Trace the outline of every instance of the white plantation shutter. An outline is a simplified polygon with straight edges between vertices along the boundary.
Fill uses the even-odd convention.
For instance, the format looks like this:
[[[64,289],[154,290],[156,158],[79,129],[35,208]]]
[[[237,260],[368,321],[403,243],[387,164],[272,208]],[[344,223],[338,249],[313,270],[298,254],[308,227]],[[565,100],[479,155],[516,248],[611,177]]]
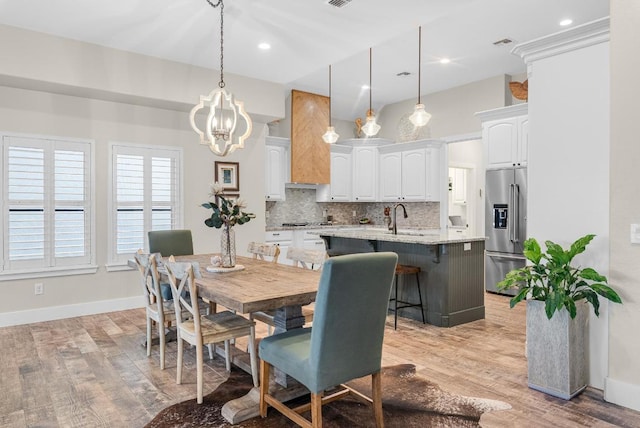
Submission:
[[[92,262],[91,164],[92,143],[41,138],[3,135],[2,139],[3,161],[3,209],[2,214],[3,222],[2,273],[40,271],[50,268],[89,266]]]
[[[139,249],[147,248],[146,243],[147,232],[151,230],[167,230],[181,227],[182,221],[180,185],[180,170],[182,151],[178,148],[168,148],[152,146],[124,145],[113,143],[112,148],[112,230],[111,259],[111,263],[124,263]]]

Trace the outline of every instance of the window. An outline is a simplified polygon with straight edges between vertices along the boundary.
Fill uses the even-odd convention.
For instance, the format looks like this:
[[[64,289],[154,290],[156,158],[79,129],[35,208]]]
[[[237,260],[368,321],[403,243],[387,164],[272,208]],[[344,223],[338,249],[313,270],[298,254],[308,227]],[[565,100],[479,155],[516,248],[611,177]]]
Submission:
[[[72,269],[82,273],[95,272],[92,195],[93,191],[92,174],[92,143],[85,141],[71,141],[42,137],[34,137],[2,134],[2,188],[3,206],[1,214],[3,231],[2,240],[2,264],[0,268],[0,279],[4,280],[37,276],[68,275]]]
[[[182,149],[153,146],[127,145],[114,143],[111,146],[111,225],[110,264],[122,265],[139,249],[147,248],[146,242],[147,232],[151,230],[168,230],[182,227],[181,177]]]

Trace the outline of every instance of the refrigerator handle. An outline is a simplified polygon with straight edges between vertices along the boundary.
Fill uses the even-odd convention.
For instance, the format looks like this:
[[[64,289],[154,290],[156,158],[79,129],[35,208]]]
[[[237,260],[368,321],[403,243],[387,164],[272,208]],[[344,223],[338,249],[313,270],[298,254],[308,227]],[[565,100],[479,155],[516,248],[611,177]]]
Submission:
[[[519,234],[519,230],[520,226],[519,222],[520,216],[520,190],[518,184],[513,184],[514,188],[513,197],[514,216],[515,224],[513,224],[513,233],[514,239],[512,240],[516,243],[520,243]]]
[[[511,212],[508,221],[508,230],[509,240],[514,243],[515,235],[515,229],[513,223],[514,217],[515,212]],[[515,207],[514,204],[514,195],[515,193],[514,184],[510,184],[509,195],[509,209],[513,211]]]

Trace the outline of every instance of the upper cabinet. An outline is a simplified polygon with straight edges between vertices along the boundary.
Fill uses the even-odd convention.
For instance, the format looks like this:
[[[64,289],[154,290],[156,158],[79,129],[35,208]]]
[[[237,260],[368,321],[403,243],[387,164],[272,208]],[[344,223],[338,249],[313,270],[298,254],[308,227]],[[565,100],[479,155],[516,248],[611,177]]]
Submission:
[[[409,143],[401,143],[379,148],[379,178],[380,200],[387,201],[409,202],[414,201],[440,201],[440,174],[441,170],[440,161],[440,143],[431,141],[421,141]]]
[[[322,202],[374,202],[379,200],[378,189],[378,147],[393,144],[391,140],[377,138],[369,139],[352,139],[344,140],[330,146],[331,154],[331,184],[327,186],[320,186],[316,192],[317,201]]]
[[[330,184],[330,147],[322,140],[322,136],[325,132],[329,122],[329,98],[324,96],[295,90],[291,91],[291,182],[296,183]]]
[[[528,127],[527,104],[518,104],[513,106],[476,113],[482,122],[482,133],[485,150],[486,169],[510,167],[526,166],[528,157]]]
[[[352,196],[354,201],[359,202],[375,202],[377,199],[377,183],[378,151],[377,147],[360,146],[353,148],[353,167]]]
[[[317,189],[316,193],[318,201],[331,202],[350,202],[352,197],[352,173],[353,169],[352,158],[352,147],[335,145],[331,149],[331,184],[322,188]]]
[[[273,137],[266,137],[265,144],[265,200],[270,201],[281,201],[285,200],[285,184],[289,179],[289,140],[285,138]]]

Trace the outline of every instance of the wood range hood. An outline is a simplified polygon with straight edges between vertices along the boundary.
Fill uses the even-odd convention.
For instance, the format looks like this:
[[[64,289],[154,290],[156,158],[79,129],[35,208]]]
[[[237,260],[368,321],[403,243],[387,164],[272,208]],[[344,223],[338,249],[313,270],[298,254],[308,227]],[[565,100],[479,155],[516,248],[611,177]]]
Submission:
[[[316,184],[330,184],[330,145],[324,142],[322,138],[329,124],[329,106],[330,98],[328,97],[292,89],[291,96],[291,173],[290,179],[292,183]]]

